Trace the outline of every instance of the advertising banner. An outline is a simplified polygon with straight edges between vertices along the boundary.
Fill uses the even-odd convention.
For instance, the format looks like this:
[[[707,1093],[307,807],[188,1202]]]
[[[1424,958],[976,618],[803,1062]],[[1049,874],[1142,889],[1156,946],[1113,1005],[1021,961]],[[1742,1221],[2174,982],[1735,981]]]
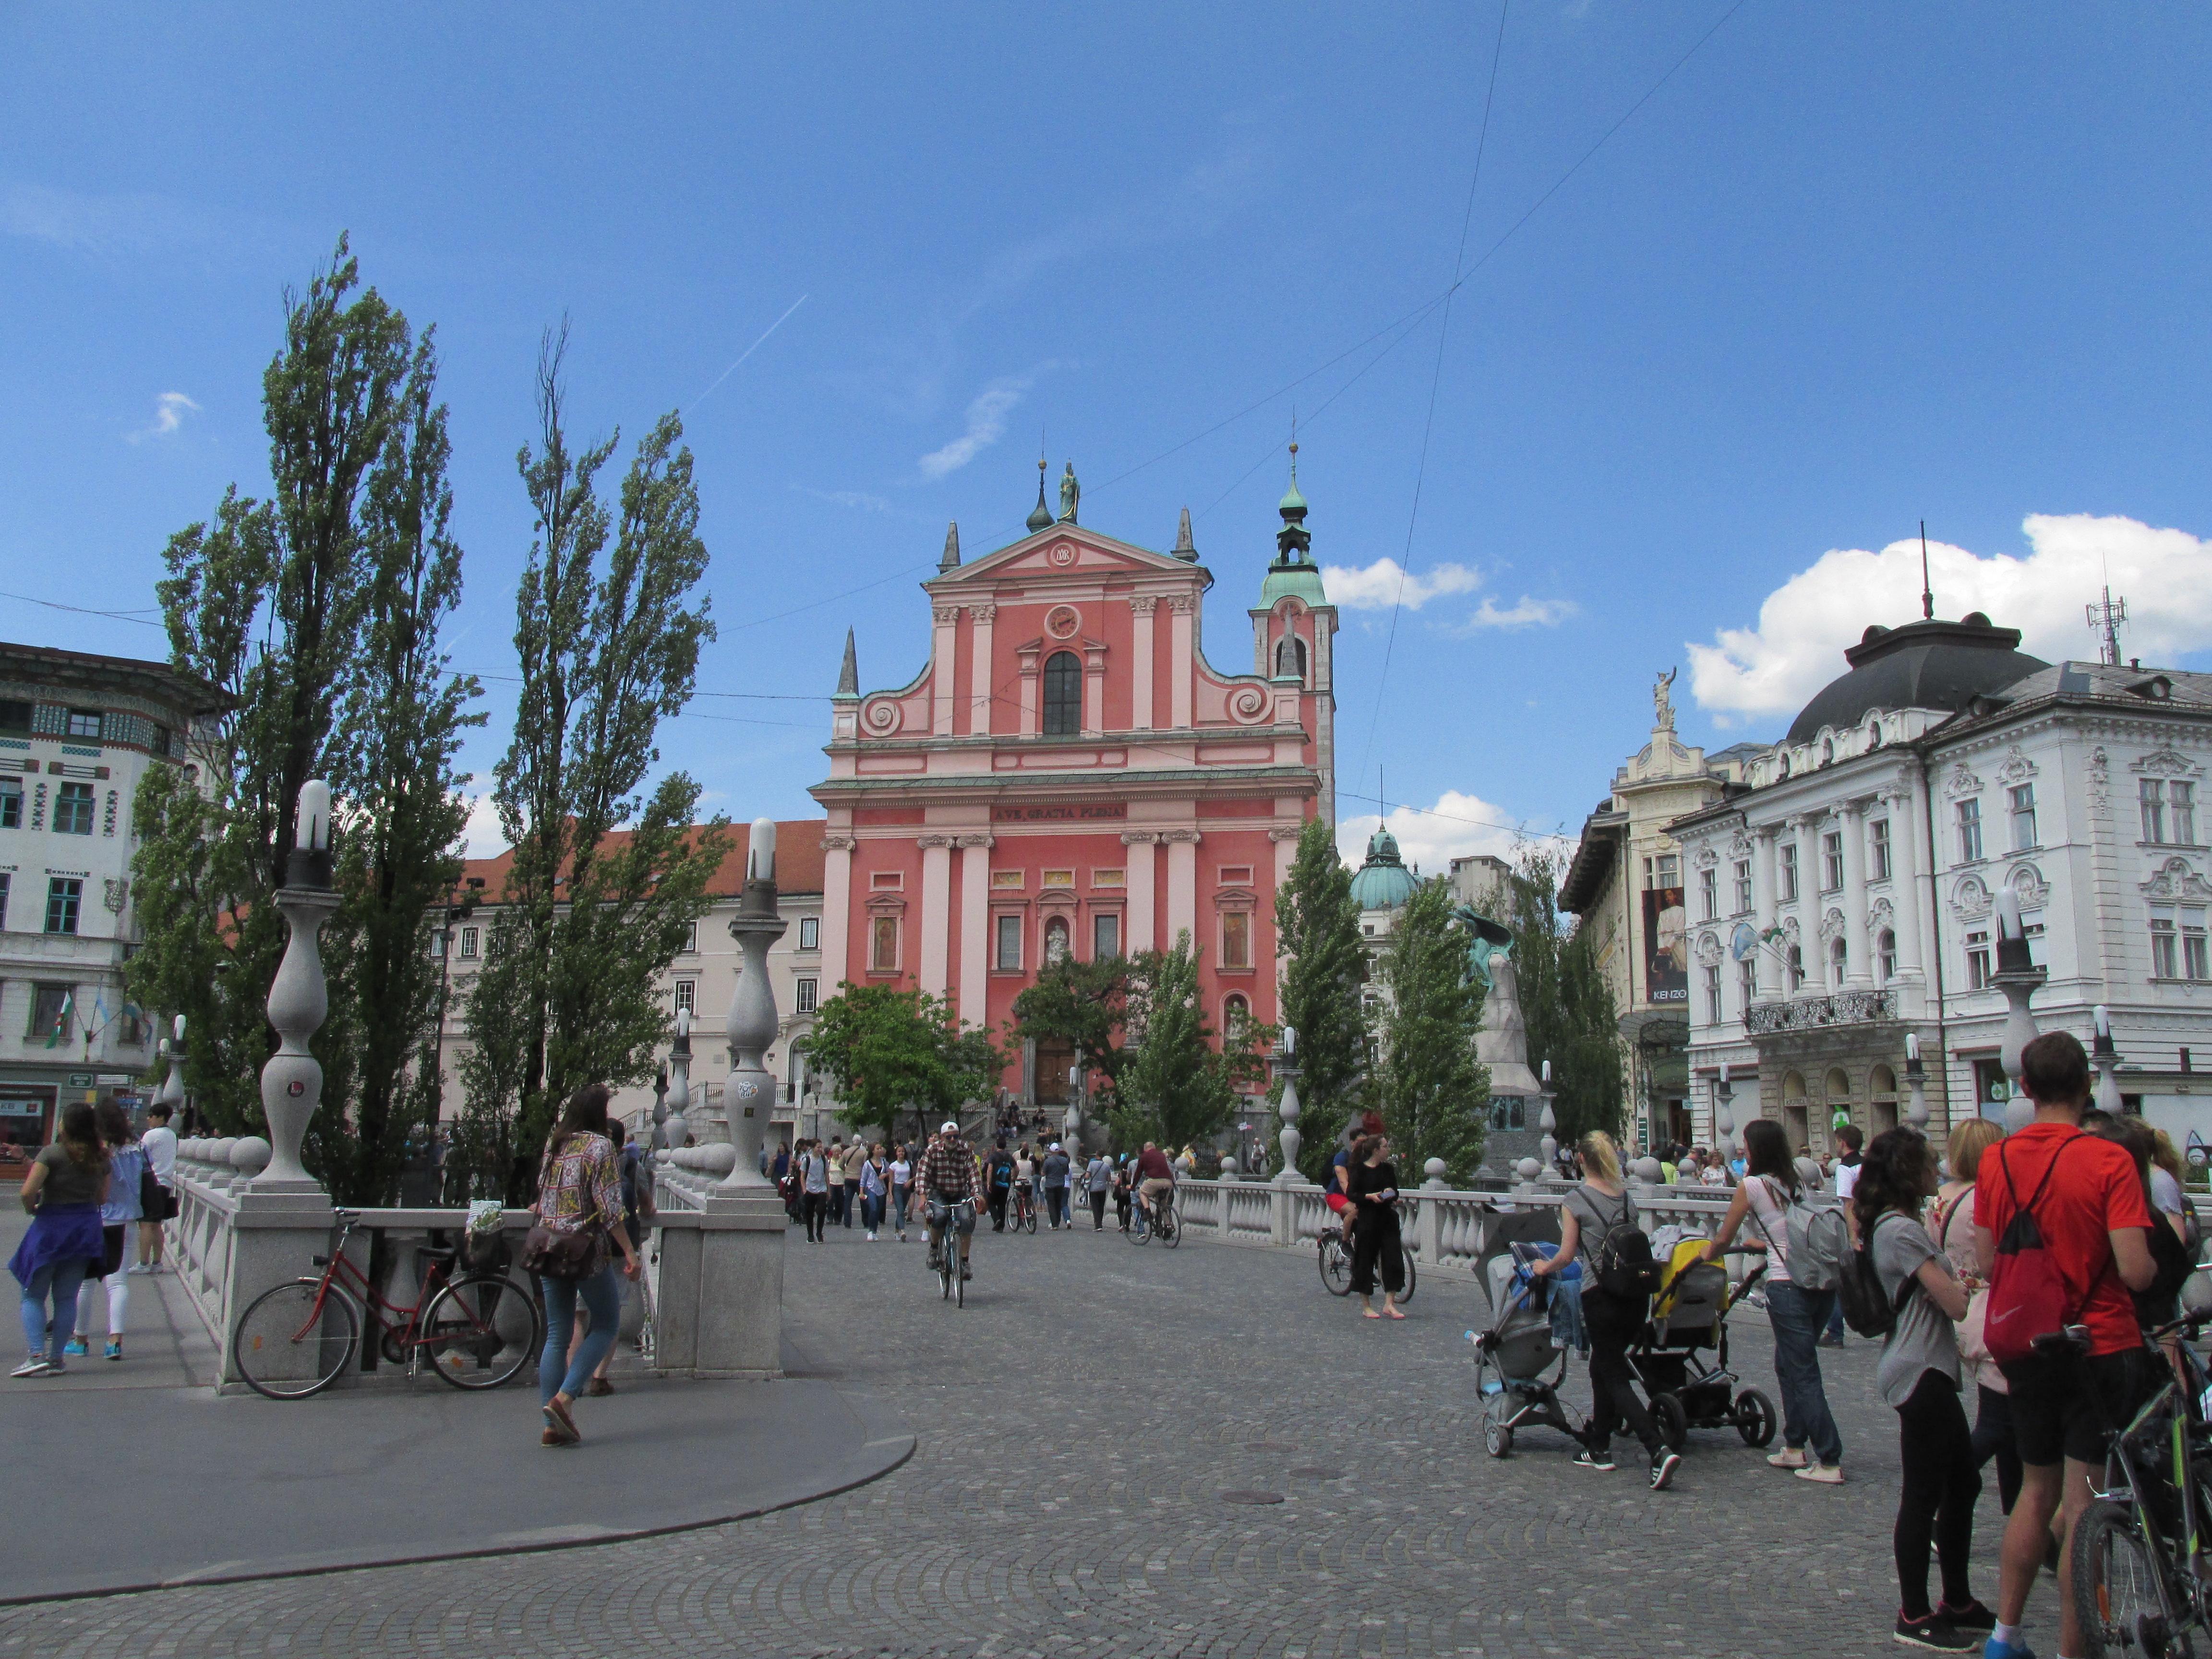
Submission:
[[[1651,1005],[1686,1005],[1688,999],[1687,971],[1689,954],[1684,890],[1680,887],[1647,889],[1643,892],[1645,970],[1645,1000]]]

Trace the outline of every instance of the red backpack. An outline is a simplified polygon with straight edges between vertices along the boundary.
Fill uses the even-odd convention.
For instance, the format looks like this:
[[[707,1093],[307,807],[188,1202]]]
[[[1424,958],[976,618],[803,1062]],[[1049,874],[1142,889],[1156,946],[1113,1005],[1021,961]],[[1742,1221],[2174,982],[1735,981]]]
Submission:
[[[2065,1146],[2083,1137],[2077,1133],[2056,1148],[2027,1205],[2020,1205],[2008,1158],[2003,1161],[2003,1174],[2014,1211],[1996,1245],[1985,1316],[1985,1343],[1991,1358],[2001,1365],[2031,1357],[2035,1338],[2063,1330],[2073,1311],[2064,1281],[2046,1245],[2033,1211],[2048,1186]]]

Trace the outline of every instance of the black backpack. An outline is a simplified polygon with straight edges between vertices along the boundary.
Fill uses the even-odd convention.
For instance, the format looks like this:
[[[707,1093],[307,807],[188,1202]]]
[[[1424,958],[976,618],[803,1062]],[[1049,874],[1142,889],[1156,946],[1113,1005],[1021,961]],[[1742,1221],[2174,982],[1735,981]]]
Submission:
[[[1893,1332],[1898,1315],[1917,1282],[1917,1273],[1906,1276],[1893,1300],[1885,1294],[1871,1259],[1870,1244],[1851,1249],[1844,1261],[1837,1287],[1844,1323],[1856,1333],[1867,1339],[1885,1339]]]
[[[1661,1288],[1662,1266],[1655,1260],[1648,1235],[1636,1223],[1632,1200],[1625,1194],[1621,1195],[1620,1218],[1605,1229],[1589,1254],[1599,1289],[1610,1296],[1632,1299],[1654,1294]]]

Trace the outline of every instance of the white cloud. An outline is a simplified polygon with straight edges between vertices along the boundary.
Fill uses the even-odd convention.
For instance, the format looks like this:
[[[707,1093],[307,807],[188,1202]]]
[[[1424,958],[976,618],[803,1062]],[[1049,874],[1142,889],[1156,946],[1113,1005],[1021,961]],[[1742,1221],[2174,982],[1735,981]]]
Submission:
[[[493,858],[507,849],[507,842],[499,822],[496,806],[489,792],[469,797],[470,811],[463,833],[463,855],[476,859]]]
[[[181,392],[167,392],[157,396],[153,423],[149,427],[128,434],[127,441],[135,444],[147,438],[155,438],[174,433],[179,428],[186,412],[200,412],[200,405]]]
[[[939,449],[921,458],[918,465],[924,477],[934,483],[963,467],[1003,434],[1007,416],[1036,380],[1036,374],[1019,377],[1003,377],[990,383],[968,405],[965,433]]]
[[[878,514],[890,514],[892,510],[890,502],[883,497],[858,490],[823,490],[793,483],[789,487],[793,490],[840,507]]]
[[[1552,627],[1577,612],[1577,606],[1570,600],[1539,600],[1524,594],[1512,605],[1500,610],[1493,599],[1486,596],[1477,609],[1455,632],[1463,635],[1493,629],[1511,629],[1536,626]]]
[[[2034,514],[2023,520],[2029,555],[1983,555],[1930,540],[1928,553],[1936,613],[1952,618],[1977,610],[2023,633],[2022,650],[2049,660],[2096,658],[2097,639],[2085,623],[2084,605],[2098,599],[2106,582],[2129,603],[2130,622],[2122,633],[2123,654],[2160,664],[2212,644],[2212,544],[2179,530],[2156,528],[2119,516]],[[1693,696],[1726,724],[1729,716],[1794,711],[1847,668],[1841,653],[1872,623],[1894,626],[1920,615],[1921,547],[1916,537],[1892,543],[1880,551],[1832,550],[1766,597],[1754,628],[1717,629],[1714,645],[1688,644]]]
[[[1364,568],[1324,566],[1322,574],[1324,586],[1332,602],[1343,610],[1389,610],[1400,604],[1407,611],[1418,611],[1432,599],[1448,595],[1476,592],[1484,585],[1480,573],[1455,563],[1443,563],[1419,573],[1407,573],[1395,559],[1386,556]]]
[[[1561,851],[1571,850],[1571,843],[1556,836],[1532,835],[1506,811],[1471,794],[1447,789],[1429,810],[1399,805],[1385,818],[1371,813],[1341,819],[1337,825],[1337,844],[1340,854],[1355,869],[1364,859],[1367,842],[1378,826],[1386,823],[1407,864],[1426,875],[1447,874],[1451,859],[1486,853],[1512,862],[1531,839]]]

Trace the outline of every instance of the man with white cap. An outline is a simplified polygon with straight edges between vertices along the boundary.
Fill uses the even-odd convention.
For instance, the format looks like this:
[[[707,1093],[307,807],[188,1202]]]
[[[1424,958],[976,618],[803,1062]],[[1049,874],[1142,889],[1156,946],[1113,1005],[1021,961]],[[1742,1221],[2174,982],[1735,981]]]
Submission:
[[[976,1156],[962,1134],[957,1121],[947,1120],[927,1145],[915,1168],[915,1186],[924,1200],[932,1270],[937,1267],[948,1220],[952,1223],[957,1237],[960,1269],[963,1278],[969,1276],[969,1255],[977,1212],[984,1195]]]

